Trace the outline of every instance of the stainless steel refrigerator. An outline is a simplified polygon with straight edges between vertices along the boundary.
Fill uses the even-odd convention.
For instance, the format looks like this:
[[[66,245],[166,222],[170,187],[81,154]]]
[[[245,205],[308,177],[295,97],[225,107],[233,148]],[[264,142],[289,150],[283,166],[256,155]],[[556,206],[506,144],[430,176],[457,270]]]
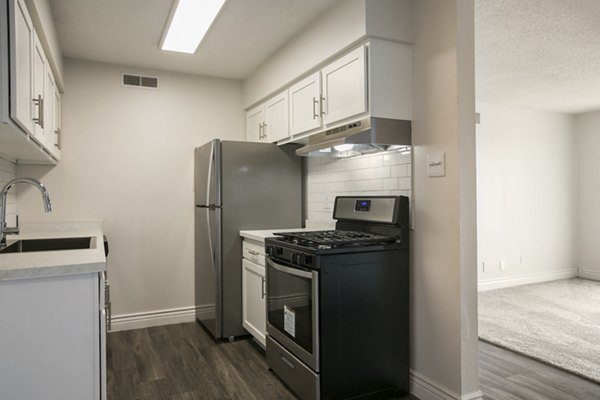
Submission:
[[[242,240],[239,234],[240,230],[302,227],[302,182],[301,159],[294,154],[294,150],[273,144],[229,141],[222,141],[217,139],[195,149],[195,286],[196,318],[217,338],[230,338],[247,334],[242,325]]]

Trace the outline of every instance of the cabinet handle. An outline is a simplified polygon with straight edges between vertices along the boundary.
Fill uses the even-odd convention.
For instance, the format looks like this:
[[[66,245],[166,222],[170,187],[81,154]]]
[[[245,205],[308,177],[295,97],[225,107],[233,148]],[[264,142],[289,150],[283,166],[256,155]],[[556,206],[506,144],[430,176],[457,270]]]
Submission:
[[[320,110],[320,114],[321,116],[325,115],[324,106],[324,102],[326,101],[325,97],[321,96],[320,97],[320,102],[319,106]]]
[[[255,251],[251,250],[248,250],[249,253],[253,255],[259,255],[259,253]]]
[[[266,123],[262,123],[263,129],[263,139],[266,139],[267,137],[267,133],[266,129],[267,125]]]
[[[259,140],[262,140],[263,138],[263,123],[259,123]]]
[[[37,99],[33,99],[34,104],[39,107],[38,108],[38,116],[37,118],[33,118],[33,121],[39,125],[43,130],[44,126],[44,111],[43,113],[44,108],[43,99],[41,95],[38,95]]]
[[[61,130],[59,129],[55,129],[54,132],[56,136],[56,141],[53,145],[59,149],[61,149]]]
[[[266,281],[264,277],[260,279],[262,279],[261,288],[261,298],[264,299],[266,295],[266,289],[265,285]]]
[[[316,106],[319,102],[314,96],[313,99],[313,119],[315,119],[319,117],[319,114],[317,113]]]

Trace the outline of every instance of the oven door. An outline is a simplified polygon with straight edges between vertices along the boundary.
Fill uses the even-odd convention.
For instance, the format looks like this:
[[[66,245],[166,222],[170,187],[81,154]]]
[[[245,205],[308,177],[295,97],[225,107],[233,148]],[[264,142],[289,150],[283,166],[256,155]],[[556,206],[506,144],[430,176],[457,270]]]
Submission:
[[[311,368],[315,372],[319,371],[318,314],[318,272],[292,267],[278,263],[268,257],[266,274],[267,286],[266,304],[267,312],[267,333],[289,351]]]

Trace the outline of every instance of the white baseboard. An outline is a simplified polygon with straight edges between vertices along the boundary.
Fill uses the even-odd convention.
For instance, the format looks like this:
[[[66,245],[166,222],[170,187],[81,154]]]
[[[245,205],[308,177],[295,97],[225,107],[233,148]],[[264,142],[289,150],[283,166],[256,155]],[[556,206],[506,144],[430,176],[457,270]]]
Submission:
[[[422,400],[478,400],[483,399],[483,394],[479,391],[465,395],[459,395],[439,384],[423,376],[412,370],[410,372],[410,393]]]
[[[509,277],[503,277],[487,280],[478,281],[478,291],[484,291],[510,287],[528,284],[538,283],[555,280],[574,278],[580,276],[578,269],[567,269],[565,270],[555,271]],[[600,274],[598,274],[599,278],[600,280]]]
[[[579,272],[579,277],[592,280],[600,281],[600,272],[596,271],[595,271],[580,269]]]
[[[143,328],[181,323],[191,322],[195,321],[197,309],[200,313],[209,315],[214,312],[214,307],[210,306],[202,306],[196,307],[192,306],[190,307],[185,307],[159,310],[147,312],[126,314],[116,315],[112,316],[112,327],[111,332]]]

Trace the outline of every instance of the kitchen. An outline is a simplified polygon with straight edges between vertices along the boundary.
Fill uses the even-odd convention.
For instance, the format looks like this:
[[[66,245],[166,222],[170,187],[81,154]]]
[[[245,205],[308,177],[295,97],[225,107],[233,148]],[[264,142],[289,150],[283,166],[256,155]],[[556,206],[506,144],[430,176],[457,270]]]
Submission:
[[[459,198],[459,185],[467,185],[469,180],[458,181],[458,175],[469,171],[458,170],[459,136],[464,134],[472,116],[458,113],[456,103],[439,100],[450,98],[461,98],[460,110],[469,103],[469,79],[455,74],[459,64],[469,70],[468,40],[458,36],[454,18],[469,19],[469,5],[420,3],[410,6],[406,24],[398,24],[394,15],[376,10],[364,11],[377,2],[346,1],[336,3],[335,7],[316,19],[306,34],[297,36],[245,80],[215,78],[137,67],[133,61],[125,62],[127,54],[108,63],[69,58],[65,59],[65,88],[62,119],[64,135],[62,159],[56,167],[19,165],[15,168],[17,176],[30,176],[41,180],[49,188],[54,208],[52,214],[43,214],[38,193],[24,187],[19,189],[16,200],[22,220],[101,221],[110,242],[109,270],[113,300],[113,329],[125,329],[193,320],[193,218],[191,205],[193,201],[193,149],[217,137],[226,140],[244,140],[245,110],[365,35],[382,36],[385,16],[394,21],[391,26],[400,30],[414,24],[413,71],[413,185],[414,217],[411,310],[412,339],[411,362],[419,398],[427,398],[425,392],[476,393],[476,336],[475,319],[465,319],[468,329],[459,325],[462,303],[475,314],[475,281],[471,282],[470,262],[460,260],[472,251],[467,240],[459,240],[457,218],[467,218],[469,213],[459,213],[459,204],[470,199]],[[128,73],[160,77],[160,90],[136,90],[120,86],[121,73]],[[428,178],[425,169],[427,153],[446,152],[447,169],[445,178]],[[165,22],[160,22],[146,40],[155,49]],[[449,51],[459,39],[468,42],[458,49],[460,57]],[[55,24],[68,25],[66,10]],[[468,219],[462,223],[460,233],[467,234]],[[468,32],[469,22],[461,20],[460,27]],[[463,245],[468,252],[459,257],[457,252]],[[425,252],[429,246],[436,246],[437,252]],[[321,209],[320,213],[331,215],[332,210]],[[447,345],[462,342],[461,348]],[[462,364],[470,366],[460,374]],[[461,165],[469,159],[461,155]],[[302,50],[302,57],[293,56]]]

